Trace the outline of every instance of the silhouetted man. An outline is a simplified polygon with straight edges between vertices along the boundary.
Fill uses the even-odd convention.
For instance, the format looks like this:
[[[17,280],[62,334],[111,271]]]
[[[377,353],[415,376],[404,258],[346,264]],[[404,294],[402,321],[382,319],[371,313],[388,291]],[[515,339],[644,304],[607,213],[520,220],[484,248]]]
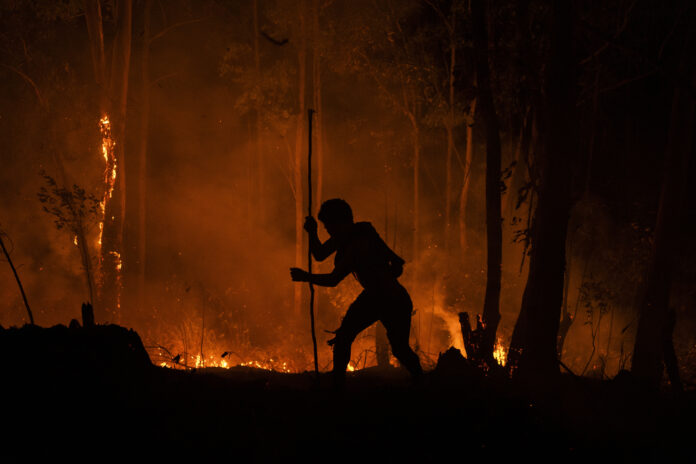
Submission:
[[[412,304],[409,294],[397,279],[402,274],[404,261],[388,247],[369,222],[354,223],[352,211],[348,203],[341,199],[331,199],[322,204],[318,217],[331,237],[322,244],[318,238],[316,221],[311,216],[307,216],[304,227],[309,234],[309,247],[315,259],[322,261],[335,252],[334,270],[328,274],[311,274],[299,268],[290,268],[292,281],[311,282],[318,286],[334,287],[352,272],[364,289],[348,309],[334,338],[328,342],[333,346],[334,382],[340,388],[345,380],[345,371],[350,359],[351,345],[358,334],[377,321],[381,321],[385,328],[394,355],[414,378],[420,378],[422,370],[418,357],[409,345]]]

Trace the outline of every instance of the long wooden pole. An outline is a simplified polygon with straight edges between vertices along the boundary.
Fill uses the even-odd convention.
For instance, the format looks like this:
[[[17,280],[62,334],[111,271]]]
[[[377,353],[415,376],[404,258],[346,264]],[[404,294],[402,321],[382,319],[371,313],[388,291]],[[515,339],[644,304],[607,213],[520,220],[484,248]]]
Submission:
[[[15,268],[7,250],[0,234],[0,246],[13,272],[15,278],[17,282],[29,317],[31,325],[34,325],[33,315],[31,311],[28,303],[27,298],[20,280],[17,272]],[[316,355],[315,358],[316,361]]]
[[[309,108],[308,113],[308,215],[313,216],[312,201],[312,118],[314,110]],[[310,280],[309,284],[310,294],[310,312],[311,328],[313,345],[314,363],[316,378],[319,379],[319,374],[317,348],[317,341],[315,331],[314,302],[315,293],[313,284]],[[311,245],[308,248],[308,271],[311,276],[312,270],[312,262]]]

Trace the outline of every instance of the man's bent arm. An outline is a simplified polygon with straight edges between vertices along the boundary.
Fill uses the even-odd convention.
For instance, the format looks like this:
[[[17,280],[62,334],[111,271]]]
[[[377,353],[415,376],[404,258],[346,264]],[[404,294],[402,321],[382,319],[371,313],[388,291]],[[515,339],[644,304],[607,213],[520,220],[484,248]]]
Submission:
[[[315,232],[309,234],[309,243],[310,249],[314,258],[318,261],[323,261],[334,252],[336,251],[334,240],[330,238],[323,244],[319,241],[318,235],[315,230]]]

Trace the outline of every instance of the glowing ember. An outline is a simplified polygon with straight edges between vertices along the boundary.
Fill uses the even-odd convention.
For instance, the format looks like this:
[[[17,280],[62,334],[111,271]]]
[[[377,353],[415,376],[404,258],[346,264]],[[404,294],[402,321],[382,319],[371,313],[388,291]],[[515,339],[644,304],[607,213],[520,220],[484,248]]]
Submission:
[[[120,253],[113,251],[111,251],[110,254],[114,257],[116,269],[119,271],[122,269],[122,262]]]
[[[103,226],[103,222],[99,222],[99,233],[97,242],[99,250],[101,248],[102,242]],[[100,204],[101,206],[102,216],[103,218],[104,210],[104,203],[102,202]]]
[[[493,355],[496,360],[500,366],[505,366],[507,358],[507,351],[504,346],[501,339],[498,338],[494,347],[494,351]]]
[[[78,246],[78,239],[77,235],[75,235],[73,241],[74,245],[77,246]]]

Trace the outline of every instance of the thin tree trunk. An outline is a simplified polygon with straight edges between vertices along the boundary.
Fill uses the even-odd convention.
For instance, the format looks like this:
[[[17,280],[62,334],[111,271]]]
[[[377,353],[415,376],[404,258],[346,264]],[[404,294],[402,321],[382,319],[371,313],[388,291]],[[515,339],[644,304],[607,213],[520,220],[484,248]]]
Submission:
[[[106,70],[106,61],[104,47],[104,40],[101,8],[99,0],[87,0],[85,3],[85,14],[93,66],[93,69],[95,82],[100,89],[100,109],[100,118],[106,110],[107,95]]]
[[[82,261],[83,269],[85,273],[85,279],[87,287],[88,287],[89,303],[93,305],[94,299],[94,279],[90,254],[88,244],[85,235],[82,221],[81,219],[78,228],[78,244]]]
[[[141,58],[141,98],[142,102],[138,160],[138,236],[137,285],[137,311],[142,312],[145,308],[145,290],[147,231],[146,223],[147,219],[147,156],[149,129],[150,103],[150,85],[149,64],[152,0],[146,0],[144,7],[144,29],[143,46]]]
[[[471,4],[473,37],[478,90],[481,112],[486,131],[486,211],[487,245],[487,281],[483,312],[483,321],[484,333],[480,350],[481,357],[485,360],[493,360],[493,349],[498,325],[500,318],[499,305],[501,282],[502,250],[501,199],[500,179],[501,149],[498,118],[495,110],[489,76],[488,51],[488,39],[486,23],[486,0],[473,0]]]
[[[258,193],[256,203],[256,213],[260,224],[264,224],[266,215],[265,210],[266,206],[265,189],[265,174],[266,166],[265,153],[262,141],[261,130],[261,100],[257,97],[254,101],[254,138],[255,154],[257,169],[257,185]],[[259,35],[260,35],[258,15],[258,0],[254,0],[253,5],[253,22],[254,28],[253,32],[254,36],[253,40],[254,54],[254,70],[257,82],[259,82],[261,77],[260,62]]]
[[[414,264],[413,269],[413,278],[416,285],[418,281],[419,251],[420,233],[419,226],[420,204],[420,198],[419,194],[420,188],[420,130],[414,113],[410,113],[409,118],[412,128],[413,160],[414,165],[413,172],[413,260]]]
[[[304,1],[299,2],[299,14],[301,26],[301,35],[298,53],[298,74],[299,78],[298,83],[298,99],[299,111],[297,116],[296,129],[295,160],[294,164],[295,208],[295,222],[296,242],[295,265],[302,268],[303,254],[303,221],[304,217],[303,202],[303,178],[302,174],[303,158],[303,148],[306,107],[305,95],[306,77],[306,29],[305,20]],[[294,286],[294,310],[297,317],[299,317],[301,313],[302,287],[298,285]]]
[[[6,248],[2,239],[2,234],[0,234],[0,246],[10,266],[19,288],[31,325],[34,325],[33,315],[29,306],[27,298],[24,289],[22,285],[15,267]]]
[[[561,310],[562,317],[559,325],[559,329],[557,339],[557,353],[559,360],[562,356],[562,349],[565,339],[573,321],[573,317],[568,310],[568,304],[569,292],[571,277],[571,255],[569,252],[567,256],[565,275],[564,276],[564,286],[563,295],[562,312]]]
[[[316,184],[316,206],[320,208],[323,197],[324,167],[323,132],[322,84],[321,75],[321,53],[320,46],[321,40],[319,15],[320,11],[320,0],[314,0],[313,17],[313,86],[314,94],[313,103],[315,111],[313,131],[315,135],[315,150],[317,163],[316,170],[317,175]]]
[[[420,263],[419,256],[420,232],[419,227],[420,203],[419,205],[420,198],[419,194],[420,188],[420,131],[414,112],[408,114],[412,127],[413,161],[414,164],[413,173],[413,256],[412,275],[414,292],[419,285],[419,269]],[[422,311],[417,311],[416,316],[417,320],[416,325],[416,348],[418,349],[419,345],[422,340],[421,333]]]
[[[448,105],[448,120],[445,127],[447,135],[446,172],[446,188],[445,223],[444,246],[445,252],[449,252],[451,233],[452,193],[452,160],[454,149],[454,138],[453,134],[455,118],[455,94],[454,90],[455,80],[456,50],[455,31],[455,14],[453,9],[449,28],[450,54],[449,73],[448,88],[449,92]]]
[[[375,326],[375,348],[377,364],[379,367],[386,368],[389,364],[389,352],[388,339],[386,334],[386,330],[382,324],[378,322]],[[389,191],[390,181],[389,176],[388,157],[385,156],[385,172],[386,176],[384,184],[385,188],[384,205],[384,238],[386,244],[389,240]]]
[[[467,232],[466,215],[469,190],[471,181],[471,177],[473,153],[473,127],[476,110],[477,98],[472,101],[469,113],[469,121],[466,128],[466,149],[465,156],[464,177],[459,200],[459,243],[462,256],[466,255],[468,245],[467,238]]]

